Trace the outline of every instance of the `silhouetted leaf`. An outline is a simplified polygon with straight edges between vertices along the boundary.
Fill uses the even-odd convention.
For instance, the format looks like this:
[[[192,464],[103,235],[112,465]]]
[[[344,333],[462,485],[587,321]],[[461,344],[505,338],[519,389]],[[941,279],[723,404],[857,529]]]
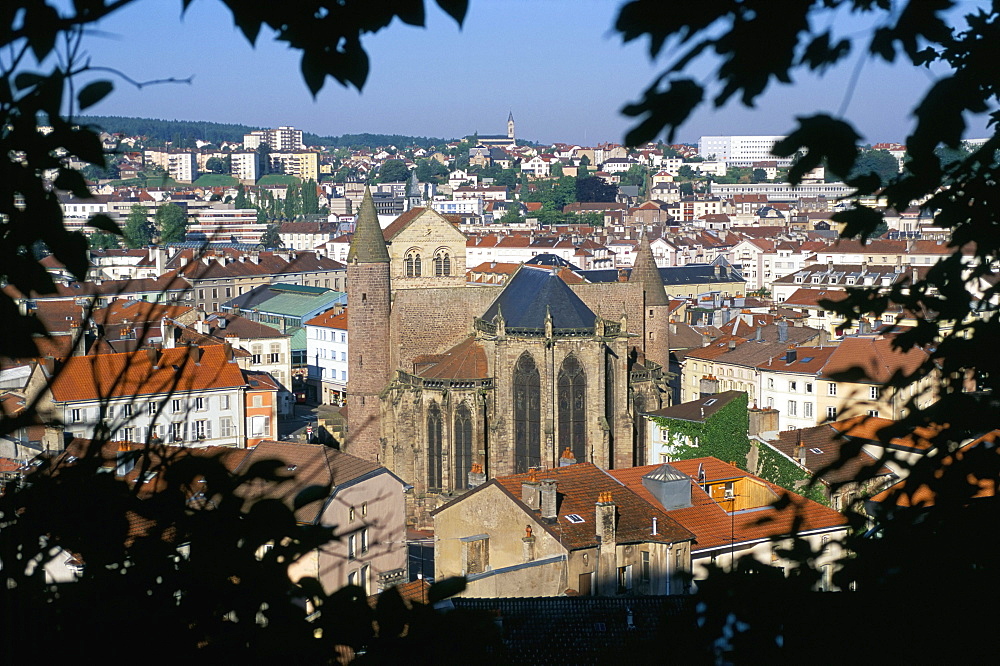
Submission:
[[[71,192],[76,197],[85,199],[93,197],[81,173],[72,169],[61,168],[53,184],[57,189]]]
[[[96,214],[88,220],[88,225],[96,228],[119,236],[124,235],[120,227],[116,222],[106,215],[102,214]]]
[[[453,18],[457,22],[459,26],[463,26],[468,9],[468,0],[436,0],[438,6]]]
[[[74,231],[55,238],[50,237],[47,242],[54,255],[70,272],[78,280],[85,280],[90,266],[89,255],[89,246],[85,236],[80,231]]]
[[[861,237],[864,241],[884,219],[882,213],[874,209],[858,204],[853,208],[835,213],[831,218],[835,222],[846,224],[841,235],[846,238]]]
[[[379,626],[380,637],[393,637],[401,635],[407,620],[407,609],[396,587],[381,592],[378,599],[375,616]]]
[[[455,595],[465,590],[467,585],[465,577],[458,576],[456,577],[450,577],[431,585],[427,593],[428,603],[432,605],[442,600]]]
[[[77,98],[79,107],[82,110],[87,108],[99,102],[112,92],[113,86],[112,81],[100,80],[91,83],[84,87],[79,93]]]
[[[819,166],[826,160],[831,170],[839,174],[846,174],[850,172],[857,155],[856,143],[860,138],[851,125],[841,120],[832,118],[824,113],[808,117],[798,117],[799,127],[785,138],[777,142],[772,149],[772,154],[781,157],[789,157],[804,147],[807,152],[789,170],[788,181],[793,185],[799,184],[806,173]]]
[[[310,485],[299,492],[294,498],[293,505],[296,510],[311,503],[324,500],[329,496],[330,490],[330,485]]]
[[[30,72],[20,72],[14,78],[14,85],[19,90],[23,90],[36,85],[48,78],[38,73]]]
[[[693,110],[703,100],[704,88],[691,79],[678,79],[670,82],[669,90],[662,92],[658,91],[658,82],[646,90],[643,101],[628,105],[621,110],[623,114],[629,116],[647,115],[646,119],[629,131],[625,139],[626,144],[632,146],[652,140],[668,127],[667,141],[672,142],[676,130],[688,117]]]

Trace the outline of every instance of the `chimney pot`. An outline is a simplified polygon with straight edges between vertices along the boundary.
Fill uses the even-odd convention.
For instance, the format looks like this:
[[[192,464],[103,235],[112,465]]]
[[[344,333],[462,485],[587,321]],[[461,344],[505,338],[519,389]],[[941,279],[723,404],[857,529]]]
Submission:
[[[549,479],[541,480],[540,491],[540,509],[542,518],[548,520],[555,520],[557,513],[557,484],[555,480]]]

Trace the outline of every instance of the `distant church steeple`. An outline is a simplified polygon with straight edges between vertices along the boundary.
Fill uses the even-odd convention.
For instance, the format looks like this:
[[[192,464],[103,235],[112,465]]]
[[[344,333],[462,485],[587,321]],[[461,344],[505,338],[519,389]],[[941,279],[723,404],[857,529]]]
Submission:
[[[515,126],[512,111],[510,111],[507,123],[508,138],[512,140],[512,143],[515,139]]]
[[[416,175],[416,168],[411,172],[411,176],[408,187],[407,202],[407,210],[423,206],[424,204],[424,197]]]

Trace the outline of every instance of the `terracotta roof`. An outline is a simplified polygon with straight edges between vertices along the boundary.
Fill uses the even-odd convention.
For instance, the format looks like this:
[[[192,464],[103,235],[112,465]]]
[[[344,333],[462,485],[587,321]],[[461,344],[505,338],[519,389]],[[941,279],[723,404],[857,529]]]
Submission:
[[[672,419],[696,422],[703,422],[737,398],[746,395],[743,391],[725,391],[720,393],[702,397],[698,399],[645,413],[651,416],[657,416]]]
[[[894,349],[890,338],[866,338],[845,338],[836,349],[823,370],[823,378],[844,381],[848,379],[858,382],[884,384],[897,373],[909,376],[928,359],[928,354],[920,348],[911,348],[905,351]]]
[[[306,325],[318,326],[322,327],[346,330],[348,329],[348,311],[346,308],[341,312],[336,314],[334,310],[327,311],[316,316],[305,322]]]
[[[818,474],[820,479],[826,484],[844,483],[859,479],[862,473],[868,476],[887,476],[892,474],[891,470],[879,464],[877,459],[863,451],[859,450],[846,460],[841,460],[842,447],[847,441],[831,423],[814,427],[780,432],[777,440],[768,441],[769,445],[799,463],[804,458],[802,466],[812,474]]]
[[[662,542],[671,543],[690,540],[693,536],[690,531],[682,527],[662,509],[650,504],[610,475],[591,463],[578,464],[536,472],[496,478],[490,482],[498,484],[510,493],[521,506],[531,512],[521,501],[523,483],[533,477],[540,481],[551,479],[557,483],[557,518],[548,528],[570,550],[597,546],[595,511],[600,496],[608,492],[617,508],[616,540],[620,543]],[[658,520],[657,536],[652,534],[652,517]],[[579,516],[584,522],[573,522],[567,518],[568,514]]]
[[[50,385],[54,400],[62,402],[93,400],[104,397],[160,394],[242,386],[246,384],[238,364],[229,360],[224,346],[191,348],[200,351],[200,359],[196,362],[189,347],[161,350],[146,350],[130,353],[69,357]]]
[[[384,467],[326,446],[317,444],[305,444],[265,440],[259,443],[242,462],[237,469],[238,473],[246,472],[258,463],[266,465],[271,461],[277,462],[271,468],[280,481],[260,478],[252,480],[244,486],[243,497],[250,502],[265,499],[278,499],[294,510],[296,520],[301,523],[318,524],[329,499],[336,493],[336,488],[366,476],[381,472],[390,473]],[[301,506],[296,506],[299,493],[312,486],[332,486],[331,493]]]
[[[943,456],[928,480],[924,474],[919,479],[912,475],[871,498],[871,502],[886,506],[910,508],[930,508],[938,502],[938,488],[942,489],[951,502],[961,499],[967,500],[994,497],[998,494],[998,481],[995,471],[997,467],[996,457],[1000,449],[997,445],[1000,430],[994,430],[966,444],[953,453]],[[956,484],[963,480],[967,487],[962,488]]]
[[[417,374],[426,379],[484,379],[489,377],[489,370],[485,351],[472,335],[442,354],[433,356],[432,364],[420,370]],[[416,367],[421,360],[429,360],[429,357],[418,358],[413,361]]]
[[[693,553],[736,543],[760,541],[776,537],[824,529],[832,529],[847,526],[846,518],[838,512],[754,476],[743,470],[711,457],[669,462],[671,467],[691,478],[691,507],[668,510],[669,515],[696,535]],[[767,505],[736,513],[733,517],[718,503],[711,499],[696,481],[699,469],[705,472],[705,482],[745,478],[753,479],[770,490],[775,500],[787,495],[788,504],[779,510]],[[611,471],[610,473],[648,502],[658,505],[657,501],[642,484],[642,476],[658,469],[659,464]]]

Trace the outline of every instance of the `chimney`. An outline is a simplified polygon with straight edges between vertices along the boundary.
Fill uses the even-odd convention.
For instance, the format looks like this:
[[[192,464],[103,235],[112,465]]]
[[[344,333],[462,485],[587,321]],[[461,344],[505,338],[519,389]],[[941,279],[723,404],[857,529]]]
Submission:
[[[209,327],[207,321],[200,318],[194,322],[194,327],[197,332],[202,335],[207,335],[209,331]]]
[[[782,320],[777,323],[778,329],[778,342],[788,342],[788,323],[786,320]]]
[[[735,349],[736,347],[736,343],[735,339],[730,339],[728,345],[728,349],[731,351]]]
[[[475,488],[485,483],[486,477],[481,464],[474,462],[467,476],[467,484],[470,489]]]
[[[197,365],[201,365],[200,364],[202,353],[201,347],[197,345],[190,345],[188,348],[188,358],[192,361]]]
[[[531,525],[526,525],[525,531],[526,533],[522,540],[522,549],[524,562],[529,562],[535,560],[535,538],[533,535]]]
[[[786,363],[792,363],[796,360],[797,356],[797,351],[794,346],[789,346],[786,352],[785,359]]]
[[[559,466],[563,467],[571,465],[576,464],[577,461],[574,456],[570,448],[566,447],[562,453],[559,462]]]
[[[217,325],[219,329],[225,329],[228,323],[226,318],[221,316],[217,318]]]
[[[549,479],[541,480],[540,491],[540,509],[541,517],[546,520],[555,521],[557,514],[557,484],[555,480]]]
[[[540,487],[532,472],[528,481],[522,483],[522,502],[530,508],[528,509],[536,510],[540,510]]]
[[[614,547],[616,540],[616,517],[617,509],[610,491],[600,492],[598,498],[595,508],[595,519],[597,534],[602,545],[607,545]]]
[[[146,350],[147,358],[150,364],[154,369],[158,368],[159,353],[157,349],[153,348],[147,348]]]

